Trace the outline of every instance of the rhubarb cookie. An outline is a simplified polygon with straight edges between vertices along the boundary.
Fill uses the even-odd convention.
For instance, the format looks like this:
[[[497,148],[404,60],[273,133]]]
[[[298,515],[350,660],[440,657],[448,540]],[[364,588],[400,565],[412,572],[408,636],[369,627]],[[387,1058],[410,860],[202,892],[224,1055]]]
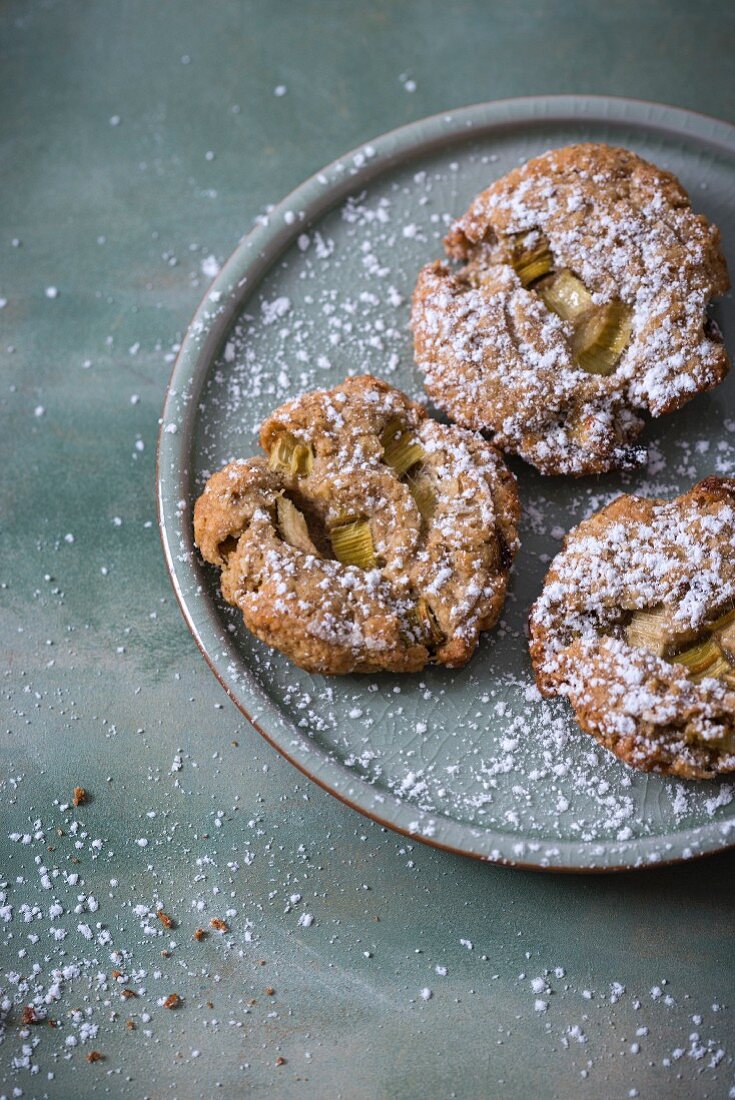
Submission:
[[[582,144],[554,150],[519,167],[481,193],[444,239],[448,256],[464,265],[456,271],[439,262],[422,269],[414,293],[412,315],[416,359],[432,401],[460,425],[489,433],[502,450],[520,455],[544,473],[580,475],[637,465],[645,459],[645,449],[634,443],[644,427],[642,412],[656,417],[677,409],[699,393],[720,383],[731,366],[719,330],[707,313],[711,299],[728,291],[729,281],[718,229],[692,210],[687,195],[675,177],[626,150],[599,144]]]
[[[468,661],[482,632],[495,625],[503,606],[510,567],[516,551],[519,508],[515,482],[496,449],[476,433],[430,420],[423,408],[381,380],[362,375],[329,390],[309,393],[282,406],[261,425],[260,442],[266,456],[233,462],[210,478],[194,509],[195,540],[205,560],[220,569],[223,598],[241,610],[247,628],[308,671],[330,674],[379,671],[412,672],[432,662],[457,668]]]
[[[735,480],[711,477],[671,502],[623,495],[570,532],[559,555],[553,561],[530,619],[531,653],[539,688],[546,696],[563,695],[569,699],[580,726],[621,759],[635,767],[691,778],[706,778],[735,770]]]

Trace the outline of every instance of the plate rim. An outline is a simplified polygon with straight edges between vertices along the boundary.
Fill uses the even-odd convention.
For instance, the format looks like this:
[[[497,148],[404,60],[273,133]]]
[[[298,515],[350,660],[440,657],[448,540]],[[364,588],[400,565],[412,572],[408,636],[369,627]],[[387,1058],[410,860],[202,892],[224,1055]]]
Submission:
[[[159,427],[156,460],[156,492],[158,525],[167,572],[183,617],[204,659],[231,700],[259,734],[305,776],[346,805],[386,828],[439,849],[491,863],[531,870],[577,873],[616,872],[656,868],[722,852],[735,846],[724,839],[722,822],[707,823],[684,831],[622,841],[578,841],[525,838],[426,812],[388,792],[379,799],[387,814],[375,811],[376,791],[369,782],[309,742],[283,715],[246,668],[245,687],[235,688],[210,651],[229,645],[233,658],[240,652],[220,631],[215,607],[198,581],[191,534],[191,499],[189,462],[197,402],[217,351],[244,303],[276,261],[304,227],[333,209],[357,188],[413,158],[479,134],[520,126],[604,122],[662,132],[710,145],[735,157],[735,125],[698,112],[644,100],[608,96],[553,95],[516,97],[454,108],[411,122],[365,142],[307,178],[270,211],[267,219],[244,236],[207,289],[182,340],[167,385]],[[303,751],[292,751],[251,712],[258,705],[288,727]],[[182,536],[190,543],[183,566],[177,562]],[[437,825],[437,836],[424,834],[418,823]],[[194,588],[185,593],[179,569]],[[309,764],[315,757],[321,762],[319,775]],[[353,788],[365,793],[361,802]],[[462,839],[459,844],[441,834]]]

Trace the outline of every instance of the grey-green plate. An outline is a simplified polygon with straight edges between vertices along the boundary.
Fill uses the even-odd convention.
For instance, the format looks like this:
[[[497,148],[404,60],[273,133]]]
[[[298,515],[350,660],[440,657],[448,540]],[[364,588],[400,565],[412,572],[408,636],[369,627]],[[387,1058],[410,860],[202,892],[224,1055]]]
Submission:
[[[215,572],[203,567],[192,543],[192,506],[207,476],[229,460],[257,452],[256,428],[265,414],[301,390],[334,385],[348,374],[369,371],[419,397],[422,385],[412,363],[407,305],[419,266],[443,253],[440,240],[449,218],[460,214],[476,192],[529,156],[573,141],[594,140],[625,145],[680,176],[697,208],[721,226],[726,253],[735,257],[735,127],[662,105],[595,97],[544,97],[483,104],[429,118],[380,137],[329,166],[298,188],[245,238],[215,280],[189,328],[169,384],[159,443],[159,516],[167,563],[184,615],[207,661],[234,702],[269,741],[302,771],[346,803],[380,822],[423,841],[487,860],[531,867],[573,870],[629,868],[694,857],[735,842],[735,804],[731,783],[677,781],[632,772],[577,729],[565,702],[541,702],[533,685],[524,632],[525,617],[563,532],[624,488],[659,495],[675,495],[701,476],[735,470],[735,378],[646,430],[652,460],[642,473],[579,481],[543,478],[515,461],[524,510],[523,544],[501,627],[484,639],[470,665],[462,671],[432,670],[413,676],[322,678],[303,673],[248,634],[238,613],[221,602]],[[724,333],[735,331],[731,300],[717,307]]]

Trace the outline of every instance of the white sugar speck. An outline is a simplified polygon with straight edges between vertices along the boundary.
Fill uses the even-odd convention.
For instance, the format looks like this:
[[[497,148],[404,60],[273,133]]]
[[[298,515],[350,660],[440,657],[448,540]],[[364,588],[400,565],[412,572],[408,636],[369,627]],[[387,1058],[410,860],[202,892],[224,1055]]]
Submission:
[[[213,278],[217,276],[220,270],[220,265],[216,257],[212,254],[203,259],[201,263],[201,271],[204,276],[208,278]]]

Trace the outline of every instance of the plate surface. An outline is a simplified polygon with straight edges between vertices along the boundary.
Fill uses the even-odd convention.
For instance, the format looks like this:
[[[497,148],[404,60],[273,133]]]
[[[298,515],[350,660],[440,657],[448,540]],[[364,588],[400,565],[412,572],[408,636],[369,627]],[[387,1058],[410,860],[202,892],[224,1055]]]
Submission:
[[[302,390],[333,385],[351,373],[373,372],[418,398],[422,393],[407,326],[410,293],[420,265],[442,255],[441,236],[475,193],[530,155],[575,141],[593,140],[625,145],[678,175],[698,209],[721,227],[726,255],[735,258],[735,127],[685,111],[628,100],[566,96],[503,101],[452,111],[389,133],[334,163],[293,192],[245,239],[216,278],[188,331],[170,381],[159,440],[159,517],[167,562],[183,613],[206,659],[235,703],[277,750],[330,792],[380,822],[432,844],[493,861],[569,870],[630,868],[697,856],[735,843],[735,788],[727,782],[693,783],[634,773],[578,730],[564,701],[541,702],[533,683],[524,632],[526,615],[565,531],[623,490],[674,496],[705,475],[735,471],[735,371],[722,387],[648,427],[649,465],[639,473],[584,480],[544,479],[514,460],[524,511],[522,541],[503,620],[463,671],[431,669],[416,676],[322,678],[302,672],[248,634],[237,611],[220,601],[215,571],[203,567],[192,543],[192,506],[207,476],[232,458],[257,454],[257,424],[271,409]],[[731,296],[714,313],[730,341],[735,320]]]

